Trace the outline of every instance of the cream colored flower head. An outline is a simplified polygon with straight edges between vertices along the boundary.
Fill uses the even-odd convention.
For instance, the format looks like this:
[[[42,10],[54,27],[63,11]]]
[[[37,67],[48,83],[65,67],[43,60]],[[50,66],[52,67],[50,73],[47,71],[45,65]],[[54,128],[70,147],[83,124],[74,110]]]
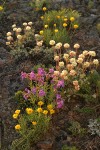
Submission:
[[[54,75],[57,76],[61,75],[60,74],[60,72],[58,71],[54,71]]]
[[[83,58],[78,58],[77,61],[79,64],[83,63]]]
[[[77,49],[81,48],[80,47],[80,45],[76,43],[75,45],[74,43],[74,48]]]
[[[60,73],[64,76],[66,76],[68,73],[68,71],[66,70],[64,70]]]
[[[78,84],[79,84],[77,80],[74,80],[73,83],[74,86],[78,86]]]
[[[78,85],[79,86],[75,86],[75,90],[79,91],[80,90],[80,86]]]
[[[59,63],[59,67],[64,67],[64,62],[62,61],[60,62]]]
[[[94,63],[92,64],[99,65],[99,63],[98,59],[94,59],[93,62]]]
[[[68,80],[68,76],[64,76],[64,80]]]
[[[62,43],[58,42],[60,43],[58,43],[55,45],[55,49],[60,49],[62,47]]]
[[[86,50],[84,50],[83,53],[84,56],[87,56],[88,55],[88,51]]]
[[[8,36],[7,39],[8,41],[12,41],[13,39],[13,37],[12,36]]]
[[[13,31],[17,31],[17,28],[13,28]]]
[[[55,61],[59,61],[59,56],[55,56],[54,59]]]
[[[85,55],[81,54],[77,57],[84,59],[85,57]]]
[[[24,24],[23,22],[23,26],[27,26],[27,25],[26,21]]]
[[[22,30],[21,28],[17,28],[16,32],[20,33]]]
[[[32,22],[28,22],[28,25],[32,26],[30,25],[34,24]]]
[[[90,62],[84,62],[83,66],[86,68],[88,68],[90,66]]]
[[[7,36],[11,36],[12,34],[13,33],[9,32],[8,31]]]
[[[37,46],[41,47],[43,43],[43,41],[38,41],[37,44]]]
[[[20,40],[22,39],[22,35],[17,35],[17,39]]]
[[[70,50],[69,55],[72,57],[76,56],[76,52],[75,51],[71,51]]]
[[[31,29],[31,27],[30,26],[26,26],[26,31],[30,31]]]
[[[55,44],[55,41],[54,40],[50,40],[49,44],[52,46],[56,45]]]
[[[76,62],[76,59],[74,58],[70,58],[70,63],[72,63]]]
[[[63,56],[63,57],[65,60],[69,58],[69,54],[66,54],[66,52]]]
[[[65,43],[64,46],[65,49],[69,48],[71,46],[67,43]]]
[[[72,76],[75,76],[76,75],[76,71],[75,70],[71,70],[69,74]]]
[[[71,70],[75,67],[71,64],[67,64],[67,69],[69,70]]]
[[[93,57],[97,56],[96,55],[96,52],[94,51],[89,51],[88,54]]]
[[[16,24],[14,24],[13,23],[12,28],[16,28]]]
[[[73,67],[77,66],[77,62],[72,62]]]

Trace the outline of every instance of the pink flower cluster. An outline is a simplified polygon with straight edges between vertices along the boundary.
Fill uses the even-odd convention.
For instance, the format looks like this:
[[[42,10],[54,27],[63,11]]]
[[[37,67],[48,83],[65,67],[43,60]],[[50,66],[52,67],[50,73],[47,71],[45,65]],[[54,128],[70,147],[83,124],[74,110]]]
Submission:
[[[21,78],[22,80],[26,79],[29,80],[30,84],[31,82],[31,86],[30,86],[23,91],[23,96],[25,100],[31,99],[29,98],[33,95],[37,97],[37,99],[39,98],[46,99],[48,94],[50,94],[50,89],[48,90],[46,90],[45,86],[47,86],[47,88],[52,85],[52,88],[54,88],[54,95],[55,93],[54,100],[54,104],[56,101],[56,107],[58,108],[62,108],[64,104],[64,101],[59,93],[61,93],[61,89],[64,88],[64,80],[55,80],[54,70],[53,68],[49,69],[49,70],[48,74],[43,68],[38,68],[37,73],[36,73],[33,71],[29,72],[31,73],[21,72]]]

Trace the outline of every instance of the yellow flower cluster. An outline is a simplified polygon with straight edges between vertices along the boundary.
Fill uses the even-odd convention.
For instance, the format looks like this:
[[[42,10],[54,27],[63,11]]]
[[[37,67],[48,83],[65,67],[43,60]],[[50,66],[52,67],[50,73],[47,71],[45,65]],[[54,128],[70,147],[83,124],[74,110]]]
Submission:
[[[20,113],[20,110],[16,110],[14,114],[13,113],[13,118],[16,119],[17,119]]]
[[[31,108],[26,108],[26,113],[30,115],[31,114],[33,113],[33,109]]]

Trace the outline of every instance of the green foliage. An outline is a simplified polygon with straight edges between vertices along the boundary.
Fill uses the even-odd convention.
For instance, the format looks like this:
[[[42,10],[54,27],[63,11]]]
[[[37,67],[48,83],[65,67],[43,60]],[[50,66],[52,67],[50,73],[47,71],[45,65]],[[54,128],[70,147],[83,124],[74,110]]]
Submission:
[[[72,133],[72,135],[77,136],[84,136],[86,133],[86,129],[81,127],[80,123],[76,121],[72,121],[74,122],[71,122],[71,126],[69,127],[69,131],[73,132]]]
[[[93,0],[89,0],[88,4],[87,8],[88,6],[88,9],[92,9],[94,5],[94,1]]]
[[[56,44],[58,42],[67,43],[65,42],[69,43],[70,41],[70,39],[73,34],[74,29],[74,25],[75,25],[79,26],[78,19],[80,15],[77,11],[70,9],[61,9],[63,10],[55,11],[57,10],[48,11],[43,17],[43,27],[44,25],[43,34],[43,39],[45,43],[48,47],[49,43],[50,40],[55,40]],[[70,21],[71,16],[72,17],[74,18],[74,21]],[[46,24],[49,27],[45,27]],[[54,30],[58,30],[58,32],[57,32]]]
[[[36,10],[41,10],[43,6],[47,6],[45,7],[49,8],[52,1],[53,0],[47,0],[49,1],[45,0],[32,0],[30,3],[30,4],[32,7],[38,9]]]
[[[100,74],[95,70],[92,71],[94,72],[90,72],[85,79],[81,81],[81,88],[78,94],[79,96],[84,98],[86,102],[97,102],[99,100],[100,96]]]
[[[47,130],[49,126],[49,124],[50,118],[48,117],[46,117],[42,114],[38,115],[38,113],[33,113],[32,115],[28,115],[24,114],[21,116],[20,115],[19,123],[21,126],[20,135],[21,133],[21,138],[20,138],[17,140],[13,141],[12,146],[12,150],[29,150],[34,143],[35,142],[36,142],[44,135]],[[32,122],[34,120],[38,123],[36,124],[38,125],[34,126],[29,122]]]
[[[69,44],[70,40],[65,28],[62,29],[62,30],[59,28],[57,33],[56,33],[50,29],[45,29],[44,32],[44,40],[47,46],[48,45],[49,45],[50,40],[53,39],[57,44],[59,42],[66,43],[66,40]]]
[[[64,145],[62,149],[63,150],[78,150],[75,146],[71,146],[73,147],[65,145]]]
[[[92,114],[96,111],[92,108],[90,107],[84,107],[80,109],[77,109],[78,112],[83,113],[89,115],[87,114]]]

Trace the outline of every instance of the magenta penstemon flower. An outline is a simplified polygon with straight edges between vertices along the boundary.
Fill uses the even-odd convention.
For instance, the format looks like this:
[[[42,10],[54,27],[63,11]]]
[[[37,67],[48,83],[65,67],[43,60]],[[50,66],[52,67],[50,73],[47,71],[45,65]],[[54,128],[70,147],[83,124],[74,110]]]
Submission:
[[[31,89],[31,92],[34,94],[36,94],[36,87],[35,87]]]
[[[38,75],[43,76],[46,74],[45,70],[42,68],[38,68]]]
[[[50,68],[49,71],[50,74],[54,73],[54,69],[52,68]]]
[[[61,95],[59,94],[57,94],[56,97],[57,100],[61,99]]]
[[[27,78],[28,74],[25,72],[21,72],[21,78],[22,80],[26,78]]]
[[[61,98],[61,100],[57,100],[57,108],[62,108],[64,104],[64,102]]]
[[[64,87],[64,80],[59,80],[57,84],[57,88]]]
[[[39,92],[39,96],[42,97],[46,95],[45,91],[41,89]]]
[[[34,72],[32,71],[29,75],[29,79],[31,80],[35,80],[36,77]]]

